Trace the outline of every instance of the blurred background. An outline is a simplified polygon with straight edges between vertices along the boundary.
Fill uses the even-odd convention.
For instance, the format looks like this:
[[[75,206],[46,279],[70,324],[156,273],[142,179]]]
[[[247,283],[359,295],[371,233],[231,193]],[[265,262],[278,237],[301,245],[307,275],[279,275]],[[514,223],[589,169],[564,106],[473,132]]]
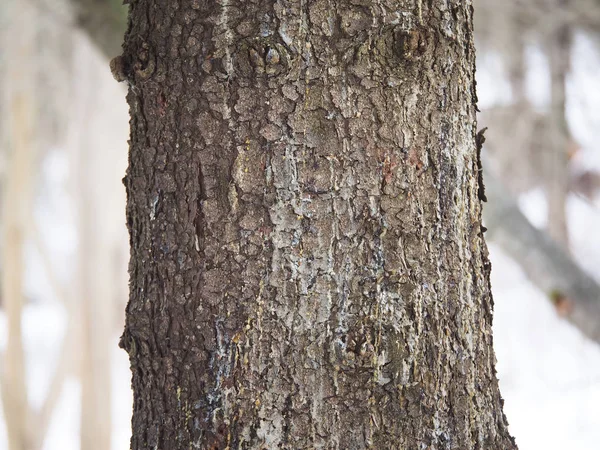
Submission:
[[[123,327],[127,290],[128,239],[125,224],[124,176],[127,158],[128,118],[124,86],[111,78],[108,61],[119,53],[126,22],[126,9],[120,0],[1,0],[0,5],[0,393],[0,450],[128,450],[132,399],[127,355],[116,346]],[[484,216],[493,267],[492,282],[495,301],[494,338],[498,373],[510,428],[521,450],[593,450],[600,443],[600,227],[600,0],[475,0],[480,128],[488,127],[483,153],[487,198]]]

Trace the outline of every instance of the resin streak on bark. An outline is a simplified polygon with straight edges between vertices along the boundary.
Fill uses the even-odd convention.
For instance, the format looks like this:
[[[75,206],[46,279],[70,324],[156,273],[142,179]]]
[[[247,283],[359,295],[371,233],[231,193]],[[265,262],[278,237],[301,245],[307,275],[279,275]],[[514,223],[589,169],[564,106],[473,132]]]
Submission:
[[[126,178],[131,246],[131,294],[122,344],[130,354],[135,397],[132,448],[273,449],[325,448],[330,449],[506,449],[515,448],[506,428],[494,369],[487,253],[481,232],[475,140],[474,53],[470,2],[355,1],[315,0],[199,1],[138,0],[132,3],[123,63],[130,82],[131,130],[130,164]]]

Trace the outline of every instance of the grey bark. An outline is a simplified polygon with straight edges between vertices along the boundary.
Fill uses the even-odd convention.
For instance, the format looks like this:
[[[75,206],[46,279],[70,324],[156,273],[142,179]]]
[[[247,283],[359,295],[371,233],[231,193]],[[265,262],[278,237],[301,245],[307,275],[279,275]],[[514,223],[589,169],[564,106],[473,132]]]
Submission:
[[[125,180],[128,196],[128,222],[132,251],[126,327],[120,343],[130,355],[134,401],[132,449],[236,449],[291,448],[516,449],[508,433],[495,373],[491,331],[492,309],[487,252],[481,229],[475,113],[476,107],[471,5],[463,3],[377,1],[192,1],[140,0],[132,3],[124,55],[112,62],[114,74],[130,83],[131,132],[130,163]]]

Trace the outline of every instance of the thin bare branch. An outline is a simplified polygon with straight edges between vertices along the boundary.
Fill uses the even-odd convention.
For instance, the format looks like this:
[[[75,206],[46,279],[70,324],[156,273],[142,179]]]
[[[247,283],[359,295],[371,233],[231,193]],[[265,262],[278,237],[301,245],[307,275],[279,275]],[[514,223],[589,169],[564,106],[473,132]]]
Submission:
[[[554,301],[570,321],[586,335],[595,341],[600,342],[600,285],[590,276],[557,244],[545,233],[532,225],[519,209],[515,201],[491,173],[486,172],[485,179],[486,193],[490,201],[484,206],[484,216],[485,224],[489,231],[486,236],[498,245],[509,255],[517,261],[531,281]],[[569,301],[569,308],[564,308],[565,304],[558,304],[562,301]]]

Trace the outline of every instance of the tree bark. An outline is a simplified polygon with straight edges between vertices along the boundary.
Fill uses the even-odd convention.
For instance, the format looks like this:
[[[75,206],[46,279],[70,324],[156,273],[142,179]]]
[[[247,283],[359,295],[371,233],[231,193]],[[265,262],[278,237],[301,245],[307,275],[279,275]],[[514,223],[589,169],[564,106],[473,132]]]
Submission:
[[[370,2],[239,0],[169,2],[165,0],[138,0],[132,3],[124,55],[111,63],[117,79],[128,79],[131,117],[130,162],[125,180],[128,196],[127,219],[131,240],[130,297],[121,344],[130,355],[134,396],[132,449],[394,448],[413,449],[512,449],[495,373],[491,331],[492,311],[487,253],[481,230],[481,191],[476,141],[472,7],[466,2]]]

